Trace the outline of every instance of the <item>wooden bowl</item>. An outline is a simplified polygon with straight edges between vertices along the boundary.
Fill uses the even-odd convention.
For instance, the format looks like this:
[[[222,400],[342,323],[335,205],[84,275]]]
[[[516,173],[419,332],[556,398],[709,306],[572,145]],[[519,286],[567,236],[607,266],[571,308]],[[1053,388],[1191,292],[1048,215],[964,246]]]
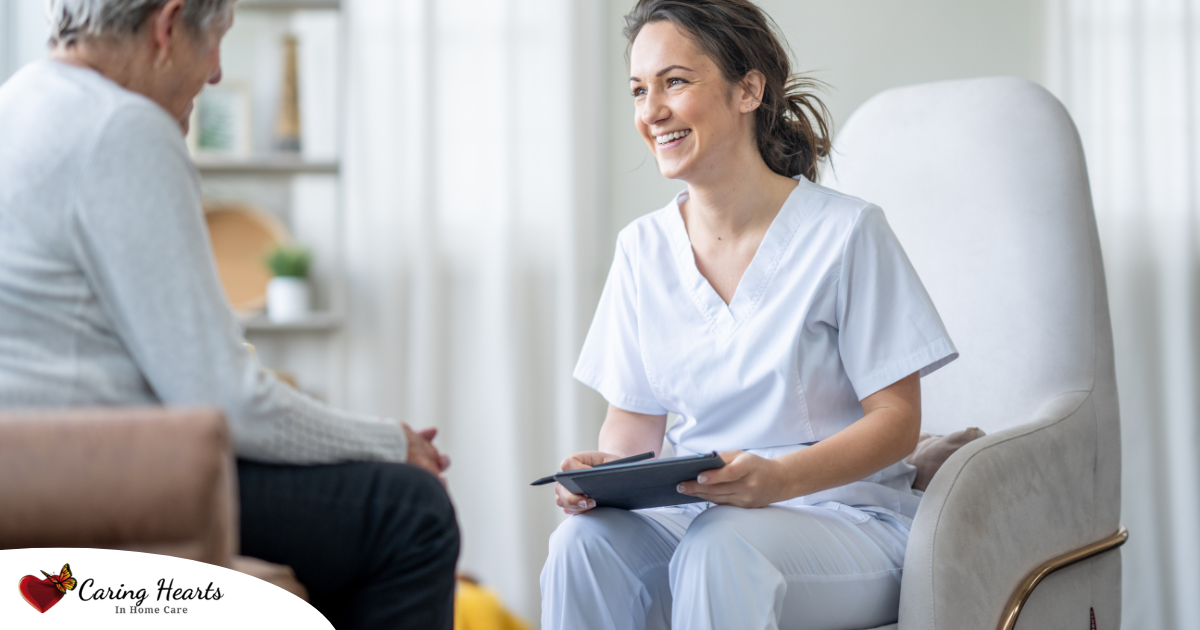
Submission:
[[[205,201],[204,208],[210,239],[220,278],[228,299],[235,311],[250,312],[265,309],[267,285],[272,276],[264,261],[266,255],[274,246],[289,241],[288,231],[276,217],[245,203],[215,202]]]

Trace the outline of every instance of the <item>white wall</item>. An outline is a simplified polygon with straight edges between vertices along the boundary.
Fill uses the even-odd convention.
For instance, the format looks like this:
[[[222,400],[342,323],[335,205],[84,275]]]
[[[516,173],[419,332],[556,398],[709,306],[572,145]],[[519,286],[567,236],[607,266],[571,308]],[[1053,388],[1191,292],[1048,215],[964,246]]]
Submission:
[[[0,81],[3,81],[10,73],[9,67],[10,63],[9,59],[11,55],[10,50],[12,46],[11,38],[9,35],[10,24],[12,20],[10,16],[12,12],[12,5],[10,0],[0,0]]]
[[[994,75],[1019,76],[1042,82],[1045,18],[1044,0],[759,0],[759,4],[778,24],[795,54],[794,70],[808,72],[832,86],[825,100],[831,111],[837,130],[857,107],[873,95],[888,88],[931,81]],[[630,0],[608,0],[609,65],[607,69],[610,209],[608,242],[603,246],[610,260],[616,232],[634,218],[665,205],[683,184],[662,179],[647,148],[632,127],[633,112],[623,55],[626,44],[620,34],[624,15],[633,4]]]
[[[0,0],[0,83],[5,80],[20,67],[32,61],[46,56],[48,31],[43,4],[40,0]]]

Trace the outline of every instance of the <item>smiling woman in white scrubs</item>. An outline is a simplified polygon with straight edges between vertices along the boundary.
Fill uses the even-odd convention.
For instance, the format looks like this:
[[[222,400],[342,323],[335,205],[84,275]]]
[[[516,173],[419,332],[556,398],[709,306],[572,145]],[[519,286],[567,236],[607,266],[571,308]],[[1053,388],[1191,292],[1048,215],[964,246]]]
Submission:
[[[541,579],[544,629],[868,628],[896,621],[906,541],[921,494],[910,489],[915,471],[901,460],[914,449],[920,427],[920,378],[958,357],[937,312],[878,206],[816,185],[819,161],[830,152],[825,110],[807,90],[812,83],[791,76],[786,51],[763,12],[746,0],[641,0],[626,19],[636,128],[653,152],[663,175],[688,185],[669,205],[630,224],[619,235],[614,262],[574,375],[610,402],[597,450],[567,458],[563,469],[581,468],[650,450],[659,451],[669,411],[681,416],[667,436],[678,455],[718,450],[727,464],[679,487],[706,502],[635,512],[602,508],[558,485],[556,503],[571,515],[554,533]]]

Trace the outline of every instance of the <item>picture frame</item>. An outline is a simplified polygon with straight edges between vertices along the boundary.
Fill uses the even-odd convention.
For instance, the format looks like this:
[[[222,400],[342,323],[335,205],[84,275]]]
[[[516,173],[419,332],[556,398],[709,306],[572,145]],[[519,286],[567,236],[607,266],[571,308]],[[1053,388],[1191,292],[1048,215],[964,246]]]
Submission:
[[[216,155],[227,157],[249,157],[252,152],[252,100],[250,86],[240,82],[230,81],[215,85],[207,85],[195,101],[189,124],[188,145],[193,154]]]

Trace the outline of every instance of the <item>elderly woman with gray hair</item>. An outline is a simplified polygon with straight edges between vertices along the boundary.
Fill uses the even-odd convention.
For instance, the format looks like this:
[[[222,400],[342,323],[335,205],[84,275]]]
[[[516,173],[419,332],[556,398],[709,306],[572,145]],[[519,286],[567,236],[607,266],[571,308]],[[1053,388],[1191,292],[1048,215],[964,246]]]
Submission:
[[[228,418],[239,460],[242,553],[292,566],[316,605],[337,627],[452,628],[453,575],[460,544],[454,510],[439,477],[449,463],[432,445],[433,431],[415,432],[400,422],[336,410],[294,391],[262,371],[243,344],[240,326],[224,298],[207,241],[197,174],[182,141],[193,100],[204,85],[221,78],[220,42],[233,20],[232,0],[47,0],[53,58],[26,66],[0,88],[0,288],[0,408],[158,404],[219,406]]]

